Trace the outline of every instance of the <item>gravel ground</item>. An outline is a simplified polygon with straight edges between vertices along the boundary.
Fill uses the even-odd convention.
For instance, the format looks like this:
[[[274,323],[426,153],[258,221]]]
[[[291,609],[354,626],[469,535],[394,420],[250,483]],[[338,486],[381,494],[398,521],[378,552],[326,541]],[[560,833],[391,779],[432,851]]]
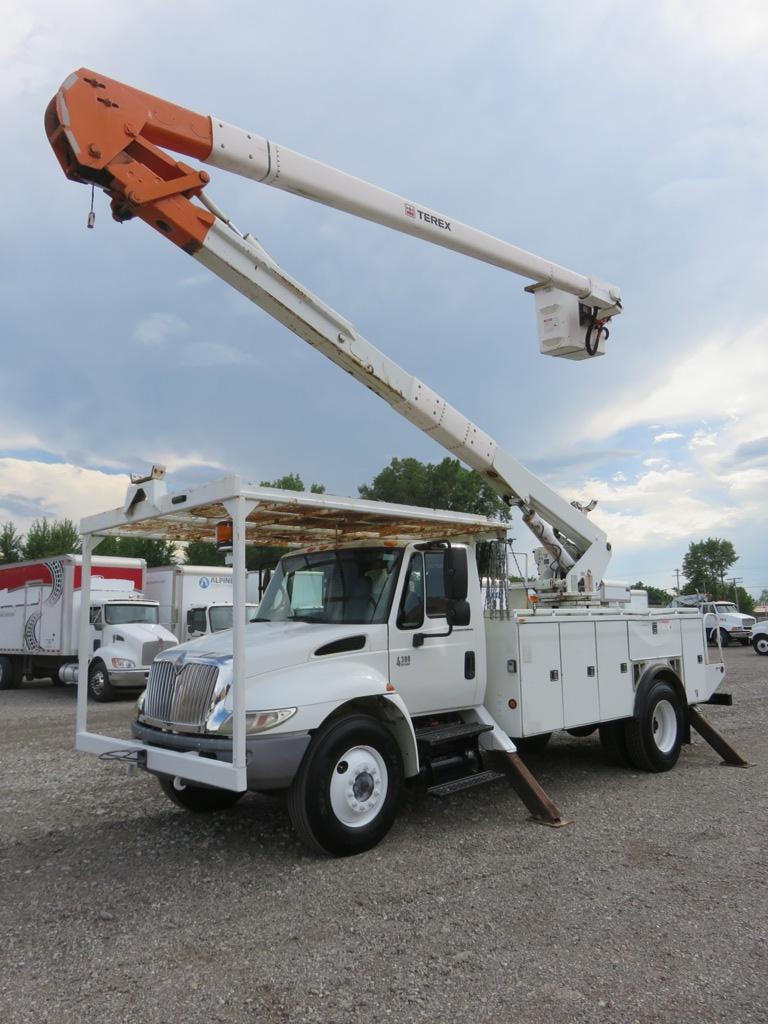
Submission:
[[[503,781],[441,800],[410,795],[390,836],[375,850],[354,858],[327,861],[307,854],[294,840],[281,799],[249,795],[231,811],[201,821],[172,806],[149,776],[127,777],[120,768],[73,751],[74,691],[40,684],[0,693],[4,729],[0,765],[0,1020],[9,1024],[153,1022],[401,1022],[419,1021],[613,1022],[731,1024],[768,1021],[767,787],[768,769],[768,660],[740,647],[726,652],[734,708],[710,707],[705,713],[756,766],[746,770],[719,766],[719,758],[697,737],[671,773],[654,776],[606,767],[595,739],[560,738],[529,765],[573,825],[558,831],[534,825]],[[90,727],[127,735],[132,701],[91,708]]]

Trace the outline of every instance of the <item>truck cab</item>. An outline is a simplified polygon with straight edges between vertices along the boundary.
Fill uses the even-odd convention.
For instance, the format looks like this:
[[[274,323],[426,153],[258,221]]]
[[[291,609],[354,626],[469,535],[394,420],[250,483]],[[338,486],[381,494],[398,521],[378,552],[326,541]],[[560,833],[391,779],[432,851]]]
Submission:
[[[138,595],[124,593],[101,597],[95,595],[90,604],[90,644],[91,660],[89,668],[88,687],[89,694],[94,700],[103,701],[114,699],[119,691],[141,689],[145,686],[152,661],[161,650],[177,645],[176,637],[159,624],[159,607],[157,602],[144,600]]]
[[[194,638],[227,630],[232,628],[233,620],[233,607],[231,603],[222,602],[209,605],[197,605],[188,609],[186,616],[186,630],[188,638]],[[258,611],[258,603],[247,603],[245,607],[246,622],[254,621]]]
[[[719,640],[722,646],[727,646],[732,642],[738,641],[745,646],[750,645],[751,631],[756,621],[754,617],[739,612],[734,602],[724,601],[711,601],[701,605],[705,628],[710,643],[715,643]]]

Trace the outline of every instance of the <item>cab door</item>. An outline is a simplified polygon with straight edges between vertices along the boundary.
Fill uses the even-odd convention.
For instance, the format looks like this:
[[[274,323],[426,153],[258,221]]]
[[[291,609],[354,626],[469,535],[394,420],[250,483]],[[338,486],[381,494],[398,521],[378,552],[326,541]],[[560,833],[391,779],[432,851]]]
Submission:
[[[467,627],[455,628],[449,636],[430,636],[448,633],[443,565],[444,550],[412,551],[405,565],[399,590],[393,605],[389,627],[389,676],[413,716],[471,706],[477,703],[479,658],[476,649],[477,628],[483,625],[471,621]],[[423,643],[414,647],[414,639],[417,635],[423,637]]]

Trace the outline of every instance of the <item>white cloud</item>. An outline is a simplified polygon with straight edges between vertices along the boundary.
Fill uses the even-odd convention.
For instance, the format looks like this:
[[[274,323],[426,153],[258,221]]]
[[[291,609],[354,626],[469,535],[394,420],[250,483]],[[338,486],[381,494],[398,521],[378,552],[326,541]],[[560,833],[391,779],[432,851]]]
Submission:
[[[22,531],[26,530],[33,518],[43,515],[53,518],[70,517],[76,524],[84,516],[121,505],[129,482],[128,474],[110,474],[65,463],[52,464],[9,458],[0,458],[0,519],[12,519]],[[29,511],[24,514],[25,505]]]
[[[144,345],[162,347],[172,338],[185,334],[189,331],[189,325],[185,320],[175,314],[159,312],[150,314],[139,321],[133,332],[134,340]]]
[[[695,536],[736,528],[759,515],[759,505],[751,489],[745,488],[745,494],[734,493],[721,500],[713,500],[695,471],[668,468],[653,469],[630,482],[591,480],[579,488],[579,492],[587,493],[598,500],[598,506],[591,516],[607,533],[615,549],[625,551],[647,546],[651,548],[673,541],[688,541]]]
[[[631,426],[661,421],[680,425],[720,417],[741,423],[741,431],[750,437],[768,435],[768,404],[765,400],[765,382],[768,377],[768,319],[739,335],[721,334],[702,339],[693,339],[686,351],[658,367],[642,402],[637,402],[637,383],[633,382],[614,402],[601,407],[587,422],[585,433],[590,440],[604,440]]]
[[[681,438],[685,435],[677,432],[670,432],[664,432],[654,437],[654,443],[658,443]]]
[[[727,57],[739,57],[751,51],[758,51],[768,45],[768,8],[763,0],[729,0],[728,4],[719,0],[666,0],[661,6],[663,22],[670,33],[677,37],[681,44],[695,49],[700,53],[706,49],[712,55]]]
[[[689,443],[688,447],[692,449],[699,448],[716,446],[718,442],[718,434],[714,431],[708,431],[702,428],[695,431]]]

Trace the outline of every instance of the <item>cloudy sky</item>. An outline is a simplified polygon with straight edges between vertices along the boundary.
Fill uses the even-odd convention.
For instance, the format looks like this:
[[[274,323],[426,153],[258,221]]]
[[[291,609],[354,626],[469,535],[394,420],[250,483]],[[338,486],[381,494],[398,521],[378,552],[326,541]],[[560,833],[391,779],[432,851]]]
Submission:
[[[294,471],[334,492],[353,494],[395,455],[438,461],[444,452],[381,402],[141,223],[112,223],[105,196],[96,195],[96,230],[86,230],[90,190],[65,180],[42,132],[45,105],[68,73],[82,65],[281,142],[584,273],[611,279],[622,287],[626,311],[614,325],[606,358],[577,363],[538,356],[532,301],[511,274],[214,170],[209,192],[241,228],[251,230],[286,269],[350,319],[365,336],[464,411],[521,461],[571,498],[600,500],[594,515],[613,541],[612,576],[670,587],[690,540],[712,535],[730,538],[741,556],[735,570],[756,593],[768,584],[765,507],[768,490],[768,330],[766,174],[768,163],[768,8],[762,0],[549,1],[477,0],[470,4],[286,0],[281,4],[175,2],[96,3],[4,2],[0,54],[0,117],[3,128],[2,371],[0,397],[0,516],[25,528],[35,515],[79,517],[121,503],[128,471],[164,462],[178,485],[235,470],[256,481]]]

